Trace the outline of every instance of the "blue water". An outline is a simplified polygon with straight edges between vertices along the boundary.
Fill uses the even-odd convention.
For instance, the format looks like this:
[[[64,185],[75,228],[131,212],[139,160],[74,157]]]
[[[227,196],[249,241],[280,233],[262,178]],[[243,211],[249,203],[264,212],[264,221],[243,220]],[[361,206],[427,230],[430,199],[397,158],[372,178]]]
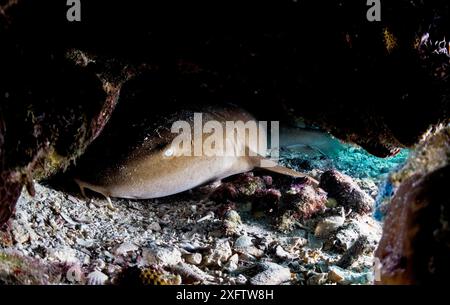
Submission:
[[[325,155],[312,149],[305,149],[300,151],[290,150],[281,150],[280,155],[282,162],[298,170],[305,170],[318,169],[322,170],[335,169],[354,178],[370,178],[377,182],[381,180],[394,170],[402,166],[408,157],[410,151],[406,149],[401,150],[397,155],[386,158],[379,158],[370,154],[363,149],[359,147],[347,144],[343,144],[341,149],[336,155]]]
[[[403,165],[408,157],[410,152],[408,149],[403,149],[396,156],[385,158],[379,158],[367,153],[364,149],[354,146],[346,145],[345,149],[339,152],[339,154],[334,158],[332,157],[334,166],[342,172],[354,178],[371,178],[375,180],[379,180],[385,177],[392,171],[397,169]]]

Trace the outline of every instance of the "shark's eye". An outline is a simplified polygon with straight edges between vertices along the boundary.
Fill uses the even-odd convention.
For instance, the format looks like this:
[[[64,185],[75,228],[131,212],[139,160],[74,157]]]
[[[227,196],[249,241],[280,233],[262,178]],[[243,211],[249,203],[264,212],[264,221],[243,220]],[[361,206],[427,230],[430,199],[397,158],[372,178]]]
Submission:
[[[170,149],[165,150],[164,155],[166,157],[170,157],[174,155],[174,150],[172,148],[168,148]]]

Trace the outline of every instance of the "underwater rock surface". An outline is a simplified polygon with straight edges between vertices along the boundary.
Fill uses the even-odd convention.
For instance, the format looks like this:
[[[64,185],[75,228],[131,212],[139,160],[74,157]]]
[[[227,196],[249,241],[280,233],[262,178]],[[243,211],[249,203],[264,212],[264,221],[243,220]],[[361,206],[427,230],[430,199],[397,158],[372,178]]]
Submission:
[[[394,175],[392,179],[400,184],[389,206],[382,238],[375,255],[380,261],[381,265],[380,272],[382,284],[441,284],[449,282],[450,264],[448,258],[450,254],[450,233],[448,224],[450,219],[450,203],[447,191],[450,179],[450,168],[449,164],[450,148],[450,126],[446,125],[430,132],[421,142],[403,169]]]
[[[335,198],[341,205],[345,205],[345,208],[350,209],[360,214],[367,214],[373,210],[374,203],[374,199],[367,194],[348,176],[342,174],[335,170],[331,170],[323,173],[320,180],[320,185],[328,194],[328,196]]]

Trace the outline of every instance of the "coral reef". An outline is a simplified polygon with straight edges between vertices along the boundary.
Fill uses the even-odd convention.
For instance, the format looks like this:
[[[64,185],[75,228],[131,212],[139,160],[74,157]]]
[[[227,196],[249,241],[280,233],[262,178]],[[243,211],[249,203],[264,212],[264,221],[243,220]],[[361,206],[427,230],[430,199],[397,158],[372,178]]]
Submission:
[[[75,57],[87,54],[74,50],[44,61],[35,52],[29,52],[8,54],[1,54],[1,60],[26,62],[30,65],[8,66],[3,72],[10,76],[4,85],[2,101],[0,105],[1,136],[0,147],[1,170],[0,177],[0,223],[4,223],[11,215],[23,185],[33,194],[32,180],[45,178],[65,169],[84,152],[87,146],[98,136],[109,119],[118,100],[122,84],[137,71],[118,63],[114,65],[93,57],[88,60],[103,64],[106,70],[93,72],[88,65],[77,62]],[[16,45],[14,37],[7,36],[7,45]],[[123,69],[114,74],[113,70]],[[20,78],[25,74],[27,78]]]
[[[307,183],[297,184],[292,185],[290,189],[286,194],[285,202],[289,207],[287,208],[294,210],[298,213],[298,218],[305,220],[311,218],[314,214],[322,212],[326,209],[327,195],[323,189],[315,188]]]
[[[349,176],[342,174],[335,170],[325,171],[321,176],[320,185],[328,194],[328,196],[335,198],[339,204],[360,214],[368,213],[372,211],[374,206],[374,199],[365,193]]]

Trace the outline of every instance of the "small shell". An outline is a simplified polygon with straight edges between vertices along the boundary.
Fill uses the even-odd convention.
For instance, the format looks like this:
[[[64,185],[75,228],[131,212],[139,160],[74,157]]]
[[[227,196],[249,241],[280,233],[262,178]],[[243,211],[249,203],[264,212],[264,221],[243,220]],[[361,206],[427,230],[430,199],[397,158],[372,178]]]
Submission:
[[[101,272],[96,270],[88,274],[87,279],[87,284],[90,285],[104,285],[108,279],[108,276],[105,274]]]

